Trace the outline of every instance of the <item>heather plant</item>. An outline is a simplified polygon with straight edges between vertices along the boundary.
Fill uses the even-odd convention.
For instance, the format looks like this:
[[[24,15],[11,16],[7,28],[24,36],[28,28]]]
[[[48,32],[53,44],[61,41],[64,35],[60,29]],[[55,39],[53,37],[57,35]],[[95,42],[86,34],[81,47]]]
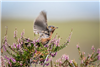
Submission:
[[[0,59],[1,59],[1,66],[4,67],[32,67],[32,65],[33,63],[35,67],[38,67],[38,63],[39,64],[44,67],[50,65],[51,67],[55,66],[53,67],[79,67],[78,63],[74,60],[69,60],[69,56],[64,54],[65,55],[61,55],[63,56],[57,60],[55,61],[57,62],[53,62],[52,58],[54,58],[57,54],[58,51],[64,48],[69,44],[72,33],[72,31],[71,29],[71,33],[70,33],[68,38],[65,43],[61,45],[59,44],[61,39],[60,37],[56,35],[47,45],[42,45],[39,39],[30,40],[29,38],[25,38],[24,35],[25,32],[23,31],[21,34],[20,38],[17,37],[17,29],[15,29],[14,34],[14,38],[16,42],[11,45],[8,43],[7,38],[7,31],[6,29],[6,33],[3,40],[1,48],[2,48],[1,51],[1,53],[3,53],[2,49],[4,49],[4,51],[8,53],[11,56],[5,55],[4,56],[2,55]],[[93,49],[95,49],[93,45],[92,48],[93,51],[92,54],[91,54],[87,56],[85,56],[85,52],[81,52],[80,48],[77,44],[77,48],[80,56],[81,64],[80,62],[80,67],[84,67],[91,66],[91,65],[95,67],[94,64],[95,66],[94,62],[98,60],[100,60],[100,47],[97,51],[97,52]],[[95,65],[99,67],[99,64],[97,64]],[[8,50],[9,49],[11,50]]]

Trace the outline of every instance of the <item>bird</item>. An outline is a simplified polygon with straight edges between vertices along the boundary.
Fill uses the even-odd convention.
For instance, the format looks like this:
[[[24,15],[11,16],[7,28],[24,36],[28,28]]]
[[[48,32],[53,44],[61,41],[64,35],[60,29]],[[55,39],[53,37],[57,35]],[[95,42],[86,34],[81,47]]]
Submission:
[[[35,34],[39,34],[40,35],[39,39],[42,44],[43,45],[44,45],[48,44],[51,39],[53,32],[54,34],[55,29],[59,28],[52,25],[48,26],[47,20],[47,16],[45,11],[41,11],[37,18],[35,19],[33,27],[33,30]],[[31,42],[33,42],[33,40],[30,40],[27,38],[25,38],[25,41],[29,40]],[[30,44],[26,43],[25,43],[26,46]],[[1,49],[1,53],[3,53],[2,49],[0,48]],[[22,45],[23,47],[23,44]]]
[[[59,28],[52,25],[48,26],[47,20],[47,16],[45,11],[41,11],[40,13],[34,21],[33,30],[35,34],[39,34],[39,36],[40,34],[39,39],[42,44],[43,45],[44,45],[48,44],[52,37],[53,32],[54,34],[55,29]]]

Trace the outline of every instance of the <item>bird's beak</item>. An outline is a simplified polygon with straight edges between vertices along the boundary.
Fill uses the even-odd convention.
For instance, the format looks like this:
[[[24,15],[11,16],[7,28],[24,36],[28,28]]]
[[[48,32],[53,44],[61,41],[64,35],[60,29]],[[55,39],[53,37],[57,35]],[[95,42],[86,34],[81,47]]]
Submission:
[[[55,27],[55,29],[58,29],[58,27]]]

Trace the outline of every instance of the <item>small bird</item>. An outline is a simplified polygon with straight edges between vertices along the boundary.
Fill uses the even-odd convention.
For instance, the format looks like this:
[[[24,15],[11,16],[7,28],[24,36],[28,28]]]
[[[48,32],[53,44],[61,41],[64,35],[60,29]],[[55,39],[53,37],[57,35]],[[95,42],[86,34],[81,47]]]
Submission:
[[[43,45],[49,44],[48,43],[51,39],[53,32],[54,34],[55,29],[59,28],[58,27],[52,26],[48,26],[47,22],[47,18],[46,13],[45,11],[41,11],[37,18],[35,19],[33,27],[33,30],[35,34],[39,34],[40,35],[39,39]]]

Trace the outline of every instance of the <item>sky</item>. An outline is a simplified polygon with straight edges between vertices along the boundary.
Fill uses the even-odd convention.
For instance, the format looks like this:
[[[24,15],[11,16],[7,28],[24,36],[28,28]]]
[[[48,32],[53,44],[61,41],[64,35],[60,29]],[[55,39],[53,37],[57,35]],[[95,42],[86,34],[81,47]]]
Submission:
[[[90,20],[94,20],[99,18],[99,9],[100,11],[99,6],[99,2],[2,2],[1,5],[1,12],[2,16],[1,14],[2,19],[29,19],[31,20],[36,18],[42,10],[45,10],[47,12],[47,16],[48,20],[73,20],[77,19],[76,20],[80,19],[85,20],[89,19]]]

